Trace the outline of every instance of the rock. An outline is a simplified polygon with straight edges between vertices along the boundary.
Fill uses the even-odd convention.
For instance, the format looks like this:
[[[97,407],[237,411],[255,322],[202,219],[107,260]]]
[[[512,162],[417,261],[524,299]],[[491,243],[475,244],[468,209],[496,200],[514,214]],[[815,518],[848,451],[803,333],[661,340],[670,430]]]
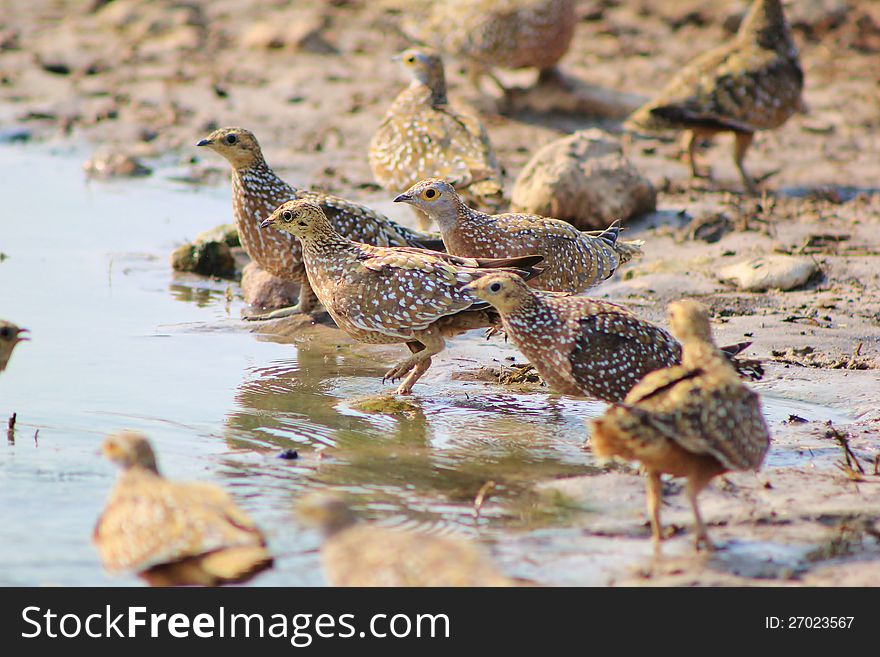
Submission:
[[[222,242],[231,247],[237,247],[241,246],[238,232],[235,224],[224,224],[198,234],[193,242]]]
[[[170,257],[173,270],[197,273],[207,276],[215,276],[227,278],[233,277],[235,273],[235,259],[229,246],[223,241],[197,241],[177,247]]]
[[[803,285],[820,270],[817,264],[812,258],[797,257],[782,255],[766,255],[720,269],[720,279],[725,280],[732,280],[742,289],[748,291],[762,291],[773,289],[785,291],[794,289]]]
[[[596,128],[579,132],[546,145],[537,152],[526,166],[516,182],[512,196],[511,211],[527,212],[565,220],[583,230],[606,228],[614,219],[623,221],[656,210],[656,191],[648,179],[642,175],[624,155],[620,143],[609,134]]]
[[[286,307],[294,305],[298,302],[299,285],[293,282],[280,279],[262,269],[252,262],[245,266],[242,272],[241,285],[245,301],[253,307],[267,310]]]
[[[118,152],[98,152],[82,166],[88,177],[93,178],[104,179],[130,177],[140,177],[150,175],[153,171],[130,154]]]

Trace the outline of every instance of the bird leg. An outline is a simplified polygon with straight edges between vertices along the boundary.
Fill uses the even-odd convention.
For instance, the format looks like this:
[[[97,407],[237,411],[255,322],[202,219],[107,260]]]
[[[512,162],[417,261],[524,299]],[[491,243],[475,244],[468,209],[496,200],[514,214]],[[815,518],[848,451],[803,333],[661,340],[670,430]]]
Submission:
[[[692,508],[695,522],[695,540],[694,538],[695,549],[698,551],[702,548],[708,551],[714,550],[714,545],[711,541],[708,535],[707,529],[699,511],[697,497],[700,492],[708,483],[711,477],[707,477],[698,475],[693,475],[687,478],[686,493]]]
[[[306,314],[311,312],[316,307],[318,300],[307,280],[300,283],[298,304],[291,306],[285,307],[267,313],[254,315],[246,315],[242,318],[247,321],[264,321],[278,319],[291,316],[298,314]]]
[[[754,138],[754,134],[745,132],[735,132],[734,155],[734,161],[742,179],[744,185],[750,194],[756,194],[757,190],[756,185],[745,169],[743,162],[746,153]]]
[[[396,394],[401,395],[407,395],[411,394],[412,387],[429,368],[431,364],[431,357],[442,351],[445,346],[445,342],[437,329],[433,328],[418,333],[418,340],[411,341],[406,343],[413,355],[397,364],[384,375],[383,382],[387,380],[394,381],[409,373],[397,389]]]
[[[647,506],[652,528],[652,537],[655,553],[659,554],[661,549],[662,535],[662,531],[660,519],[660,508],[662,500],[662,481],[659,473],[652,471],[648,471],[646,481]]]
[[[691,169],[692,178],[700,178],[711,179],[712,175],[711,168],[707,167],[705,171],[700,171],[698,168],[696,154],[701,141],[706,135],[699,131],[695,130],[691,130],[688,137],[687,146],[688,159]]]

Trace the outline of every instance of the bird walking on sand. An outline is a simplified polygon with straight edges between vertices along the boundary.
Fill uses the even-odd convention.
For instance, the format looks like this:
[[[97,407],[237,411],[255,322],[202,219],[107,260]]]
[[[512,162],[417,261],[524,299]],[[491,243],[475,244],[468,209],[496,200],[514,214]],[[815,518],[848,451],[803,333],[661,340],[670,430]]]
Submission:
[[[6,320],[0,320],[0,372],[5,370],[15,347],[21,342],[31,339],[25,334],[29,333],[28,329],[22,328]]]
[[[319,206],[297,199],[283,204],[260,225],[290,232],[301,242],[304,263],[312,289],[338,326],[354,339],[367,343],[405,343],[413,354],[389,370],[383,378],[393,381],[405,377],[397,390],[400,395],[410,394],[413,385],[429,368],[432,357],[445,348],[444,338],[475,328],[484,328],[495,323],[495,314],[476,298],[462,290],[465,285],[502,267],[514,276],[531,277],[541,271],[533,267],[541,260],[540,256],[489,260],[465,258],[407,247],[376,247],[351,241],[336,231]]]
[[[682,348],[678,341],[665,330],[640,318],[624,307],[611,302],[578,296],[532,290],[521,279],[501,273],[483,277],[466,287],[466,291],[491,304],[499,313],[505,334],[525,356],[552,389],[563,394],[592,397],[607,401],[621,401],[647,373],[680,363]],[[724,348],[730,358],[751,343],[743,343]]]
[[[369,161],[375,179],[384,188],[398,192],[425,178],[438,177],[451,181],[470,199],[480,206],[497,208],[503,198],[502,174],[484,126],[475,115],[448,102],[442,61],[437,54],[408,50],[400,55],[401,62],[412,76],[412,82],[394,101],[372,139],[369,154]]]
[[[714,477],[727,471],[758,470],[769,448],[770,438],[758,395],[742,383],[726,356],[714,345],[707,310],[699,303],[688,300],[669,304],[671,330],[682,342],[682,363],[650,373],[629,393],[623,402],[611,406],[604,416],[592,422],[591,445],[597,457],[640,461],[647,473],[647,500],[656,550],[662,539],[660,516],[662,473],[686,478],[686,492],[695,518],[695,547],[713,548],[698,506],[697,496]]]
[[[325,574],[331,586],[360,587],[516,586],[517,582],[499,572],[486,554],[473,543],[453,538],[432,536],[410,530],[386,528],[359,522],[357,517],[344,500],[330,494],[313,494],[300,501],[297,508],[300,519],[321,531],[325,538],[321,551],[321,556]]]
[[[316,300],[307,280],[298,243],[293,237],[280,231],[259,229],[260,222],[282,203],[294,199],[304,199],[319,205],[340,233],[357,241],[382,246],[423,246],[435,248],[440,244],[435,236],[423,234],[400,225],[363,205],[322,192],[295,188],[279,178],[267,164],[257,141],[251,132],[242,128],[232,127],[217,129],[196,145],[209,148],[227,159],[232,168],[233,211],[242,246],[252,260],[264,270],[283,280],[296,281],[301,285],[298,305],[261,315],[252,316],[247,319],[273,319],[301,312],[307,313],[314,309]]]
[[[574,0],[447,0],[432,3],[428,14],[405,22],[404,30],[416,38],[467,63],[472,81],[479,88],[479,77],[487,75],[505,92],[505,87],[491,71],[496,67],[515,69],[530,67],[539,69],[541,78],[555,75],[557,63],[569,49],[577,20]]]
[[[122,432],[106,437],[101,450],[105,457],[124,469],[110,493],[104,510],[95,527],[93,539],[106,570],[112,573],[134,571],[152,586],[200,585],[206,586],[245,581],[273,564],[273,559],[267,550],[264,536],[251,520],[222,489],[209,484],[192,482],[185,483],[171,482],[159,474],[153,449],[145,436],[132,432]]]
[[[438,225],[447,253],[465,257],[495,258],[537,254],[542,256],[542,274],[529,282],[532,287],[551,291],[580,293],[611,277],[620,265],[641,254],[642,241],[618,242],[619,227],[616,223],[604,231],[582,232],[568,222],[536,215],[509,213],[491,215],[468,208],[450,183],[435,178],[418,182],[393,200],[408,204],[422,211]]]
[[[690,130],[688,151],[692,175],[699,178],[695,155],[699,140],[723,132],[733,132],[735,139],[733,156],[744,185],[753,194],[756,190],[755,183],[744,168],[743,161],[757,131],[781,127],[794,112],[806,110],[802,95],[804,79],[796,47],[784,15],[781,0],[754,0],[736,35],[732,40],[701,55],[676,74],[655,99],[634,112],[624,126],[629,131],[650,133],[666,130]]]

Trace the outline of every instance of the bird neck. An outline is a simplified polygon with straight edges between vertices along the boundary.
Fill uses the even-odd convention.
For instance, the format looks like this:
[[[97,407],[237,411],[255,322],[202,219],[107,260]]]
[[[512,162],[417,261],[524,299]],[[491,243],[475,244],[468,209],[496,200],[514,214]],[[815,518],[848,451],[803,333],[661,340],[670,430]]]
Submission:
[[[728,367],[735,373],[728,358],[715,344],[712,340],[708,340],[697,338],[691,338],[682,341],[681,364],[688,368],[704,368],[708,365],[717,366]]]
[[[755,0],[740,26],[739,35],[755,42],[763,48],[781,51],[790,51],[794,46],[789,29],[784,16],[781,0]]]
[[[455,199],[454,205],[448,204],[437,209],[436,212],[427,212],[428,216],[437,223],[442,235],[447,235],[469,224],[479,223],[482,213],[473,210],[466,205],[459,199]]]
[[[336,251],[343,249],[347,250],[351,249],[354,245],[351,241],[336,231],[329,221],[326,225],[314,226],[311,233],[301,238],[304,253],[311,254],[319,254],[323,252]]]
[[[530,324],[535,316],[546,313],[549,309],[543,298],[538,294],[524,286],[516,292],[516,295],[512,298],[505,300],[504,308],[497,308],[502,314],[502,318],[508,321],[519,321],[528,324]]]
[[[427,96],[431,105],[436,106],[444,105],[448,104],[447,91],[445,80],[445,75],[442,67],[436,67],[420,78],[414,79],[410,86],[410,90],[414,93]]]

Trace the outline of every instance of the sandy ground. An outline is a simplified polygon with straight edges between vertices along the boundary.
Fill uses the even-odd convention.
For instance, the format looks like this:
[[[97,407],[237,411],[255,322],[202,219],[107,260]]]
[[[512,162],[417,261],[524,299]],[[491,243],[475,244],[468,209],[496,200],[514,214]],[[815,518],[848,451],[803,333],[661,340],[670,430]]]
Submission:
[[[759,387],[845,409],[854,422],[835,428],[846,435],[859,463],[846,471],[844,449],[821,417],[791,422],[775,435],[778,457],[759,475],[732,475],[706,495],[706,514],[719,541],[782,542],[803,548],[776,569],[760,549],[723,551],[708,560],[673,559],[612,580],[616,583],[737,583],[880,584],[880,477],[877,472],[880,384],[880,258],[880,101],[880,5],[866,1],[804,0],[789,11],[806,71],[808,115],[793,117],[780,131],[758,135],[747,162],[756,175],[771,172],[761,199],[742,196],[725,138],[703,153],[717,179],[692,183],[674,141],[635,142],[629,155],[659,190],[658,212],[634,221],[627,236],[646,240],[645,255],[596,293],[630,304],[651,320],[661,320],[666,302],[685,295],[703,299],[711,308],[719,341],[753,340],[751,353],[767,361],[767,375]],[[0,139],[58,140],[86,144],[100,157],[112,152],[130,152],[158,173],[169,170],[196,184],[224,184],[224,163],[196,152],[192,144],[216,126],[238,124],[256,131],[271,165],[294,182],[370,201],[388,200],[372,181],[366,158],[367,141],[404,79],[389,58],[408,44],[397,28],[405,2],[322,2],[183,2],[10,0],[0,20]],[[664,0],[582,1],[575,41],[561,66],[568,75],[631,97],[648,97],[679,65],[724,38],[745,3],[734,0],[713,3]],[[494,99],[473,91],[450,61],[451,96],[479,107],[505,170],[508,190],[535,148],[575,129],[598,126],[616,133],[617,120],[575,115],[496,112]],[[641,481],[633,471],[617,471],[587,480],[544,483],[578,504],[597,499],[632,509],[606,526],[591,519],[581,539],[644,540]],[[771,252],[813,257],[821,272],[796,292],[744,293],[718,277],[720,267]],[[685,501],[672,484],[667,519],[678,528],[690,523]],[[456,367],[446,353],[428,376],[447,376]],[[502,73],[511,83],[528,84],[531,72]],[[299,329],[290,323],[275,329],[289,336]],[[206,218],[206,229],[229,218]]]

